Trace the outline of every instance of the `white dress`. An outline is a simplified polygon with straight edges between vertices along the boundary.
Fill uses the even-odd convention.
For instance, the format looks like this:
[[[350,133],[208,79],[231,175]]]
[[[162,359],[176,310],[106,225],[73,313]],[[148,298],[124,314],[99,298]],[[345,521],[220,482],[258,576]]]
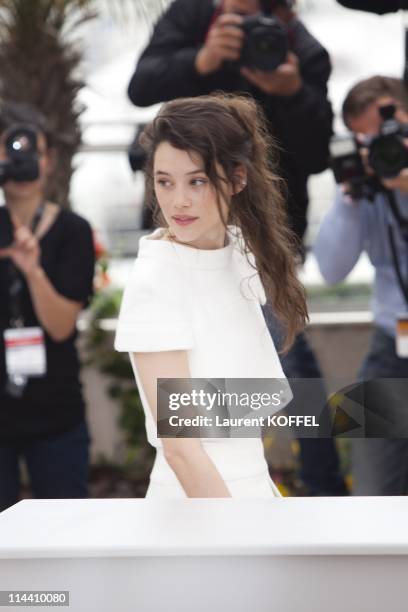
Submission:
[[[151,235],[140,238],[138,253],[122,301],[115,340],[115,350],[129,352],[145,415],[147,438],[157,451],[146,497],[187,497],[183,488],[164,457],[162,441],[157,435],[157,427],[147,402],[131,352],[150,352],[186,349],[191,378],[274,378],[286,380],[274,345],[266,325],[260,305],[267,300],[258,274],[248,263],[242,249],[242,239],[237,227],[228,226],[228,246],[213,250],[203,250],[160,239],[163,229],[158,227]],[[270,477],[261,437],[251,438],[201,438],[203,446],[226,483],[232,497],[270,497],[282,496]],[[287,399],[292,399],[291,391],[288,387]]]

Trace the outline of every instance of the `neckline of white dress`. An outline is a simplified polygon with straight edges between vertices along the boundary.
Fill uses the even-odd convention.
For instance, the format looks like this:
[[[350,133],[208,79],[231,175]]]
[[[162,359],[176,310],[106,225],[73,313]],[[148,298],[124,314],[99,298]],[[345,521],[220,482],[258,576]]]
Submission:
[[[229,230],[232,226],[228,226],[228,245],[217,249],[198,249],[169,240],[161,240],[157,238],[166,228],[156,228],[151,234],[143,236],[139,241],[139,256],[152,256],[162,254],[168,258],[172,257],[189,266],[201,268],[215,268],[226,267],[229,263],[233,249],[234,237]]]

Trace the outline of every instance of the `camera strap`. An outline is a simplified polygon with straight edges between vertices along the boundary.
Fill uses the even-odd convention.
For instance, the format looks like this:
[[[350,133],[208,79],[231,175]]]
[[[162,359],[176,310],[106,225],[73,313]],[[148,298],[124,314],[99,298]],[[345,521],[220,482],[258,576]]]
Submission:
[[[10,320],[11,327],[24,327],[24,320],[21,301],[23,286],[23,277],[21,272],[15,265],[11,259],[9,261],[9,276],[10,280],[9,289],[9,302],[11,315]],[[34,233],[43,215],[45,207],[45,202],[42,202],[35,212],[31,224],[31,231]]]
[[[22,305],[22,296],[24,283],[22,273],[15,265],[11,259],[8,261],[9,285],[9,296],[10,318],[10,324],[11,328],[24,328],[24,317]],[[10,396],[18,398],[22,396],[27,382],[27,376],[17,375],[19,376],[9,376],[6,385],[5,390]],[[31,224],[31,231],[34,233],[43,215],[45,207],[45,202],[42,202],[35,212]]]
[[[408,308],[408,278],[404,280],[402,273],[396,244],[395,233],[395,229],[391,223],[388,223],[388,234],[393,262],[398,282]],[[395,198],[395,194],[391,191],[385,188],[383,192],[387,199],[388,204],[395,219],[399,227],[408,252],[408,219],[402,216]]]

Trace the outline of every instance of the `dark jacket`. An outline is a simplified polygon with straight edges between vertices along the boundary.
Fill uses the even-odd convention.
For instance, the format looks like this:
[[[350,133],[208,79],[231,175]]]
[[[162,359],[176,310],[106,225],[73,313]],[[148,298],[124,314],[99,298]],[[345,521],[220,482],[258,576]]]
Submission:
[[[282,172],[289,188],[289,213],[292,224],[299,237],[303,237],[306,226],[306,214],[308,202],[306,184],[309,175],[323,171],[328,166],[328,144],[332,131],[332,110],[327,98],[327,83],[331,69],[328,53],[311,35],[299,20],[291,21],[289,34],[292,51],[298,56],[303,85],[299,92],[289,97],[267,95],[244,79],[237,70],[226,64],[217,72],[207,76],[197,75],[194,66],[195,59],[210,27],[216,8],[213,0],[175,0],[157,23],[149,43],[140,58],[129,85],[128,94],[133,103],[138,106],[147,106],[181,97],[204,95],[216,90],[231,92],[250,92],[262,106],[270,123],[272,132],[282,146],[281,160]]]
[[[338,0],[339,3],[345,7],[358,10],[373,12],[378,14],[382,14],[391,12],[395,12],[401,9],[407,10],[408,6],[408,0]]]

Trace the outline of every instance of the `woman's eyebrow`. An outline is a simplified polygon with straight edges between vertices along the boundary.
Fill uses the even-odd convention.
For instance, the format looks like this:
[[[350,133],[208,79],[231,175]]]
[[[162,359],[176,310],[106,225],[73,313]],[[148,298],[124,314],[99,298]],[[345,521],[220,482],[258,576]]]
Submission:
[[[195,169],[186,173],[186,175],[190,175],[198,173],[205,173],[205,170],[201,168],[196,168],[198,169]],[[155,175],[160,175],[158,174],[170,176],[170,173],[161,170],[157,170],[155,173]]]

